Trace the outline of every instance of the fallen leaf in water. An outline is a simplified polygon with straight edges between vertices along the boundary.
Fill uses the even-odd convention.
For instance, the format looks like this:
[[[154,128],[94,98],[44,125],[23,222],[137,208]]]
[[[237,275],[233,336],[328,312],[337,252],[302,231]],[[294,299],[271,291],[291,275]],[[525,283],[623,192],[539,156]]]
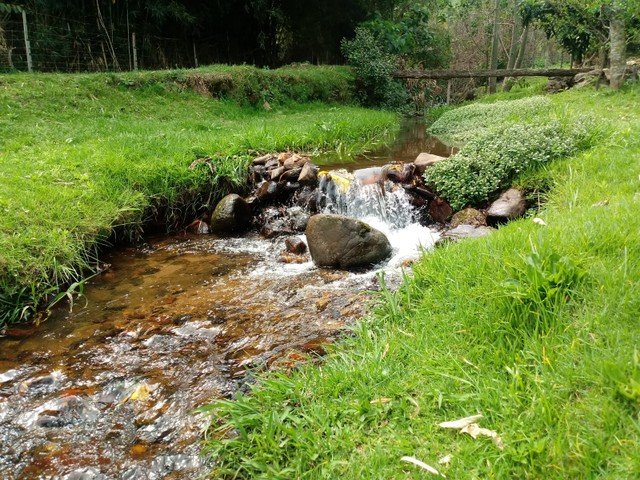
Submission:
[[[452,421],[443,422],[438,424],[439,427],[459,430],[464,428],[471,424],[476,422],[482,418],[483,418],[483,414],[479,414],[471,416]]]
[[[444,465],[448,465],[451,461],[451,455],[445,455],[438,460],[438,464]]]
[[[401,458],[401,460],[412,464],[434,475],[445,477],[444,475],[440,473],[437,469],[413,457],[405,456]]]

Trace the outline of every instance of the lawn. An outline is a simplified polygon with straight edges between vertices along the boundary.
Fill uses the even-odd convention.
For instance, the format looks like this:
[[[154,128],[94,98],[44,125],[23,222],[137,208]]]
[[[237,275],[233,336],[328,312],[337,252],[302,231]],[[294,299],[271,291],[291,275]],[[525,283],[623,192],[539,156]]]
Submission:
[[[399,291],[375,294],[373,312],[357,324],[352,335],[337,343],[320,364],[310,362],[289,373],[273,372],[261,375],[250,393],[206,407],[213,419],[204,450],[216,461],[212,478],[313,479],[353,478],[364,479],[430,478],[426,471],[400,459],[410,455],[438,469],[450,479],[496,478],[603,479],[640,478],[640,134],[640,87],[634,86],[617,93],[606,90],[574,90],[550,97],[550,104],[539,118],[518,118],[525,131],[530,122],[552,121],[580,123],[588,119],[599,141],[569,158],[556,159],[514,180],[518,184],[540,182],[551,186],[542,209],[501,228],[489,237],[441,247],[425,255],[413,268]],[[441,423],[481,413],[480,426],[496,432],[504,448],[487,437],[473,437],[437,426]],[[463,117],[453,131],[473,137],[485,126]],[[500,112],[491,112],[492,121],[500,121]],[[487,104],[498,99],[482,98]]]
[[[109,240],[138,237],[151,222],[176,229],[214,205],[224,193],[242,186],[250,154],[288,149],[335,151],[348,155],[386,140],[399,126],[396,114],[350,106],[353,80],[348,69],[336,67],[291,67],[273,71],[244,67],[214,66],[196,70],[110,74],[21,74],[0,76],[0,325],[28,317],[37,306],[96,268],[100,248]],[[188,168],[195,160],[207,157],[212,160]]]

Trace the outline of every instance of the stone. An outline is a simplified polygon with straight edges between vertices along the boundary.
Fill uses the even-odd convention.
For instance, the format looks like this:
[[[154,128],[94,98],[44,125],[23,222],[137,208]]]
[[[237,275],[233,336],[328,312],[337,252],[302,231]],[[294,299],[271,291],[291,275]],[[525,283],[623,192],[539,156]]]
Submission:
[[[265,167],[267,170],[271,170],[271,169],[280,167],[281,166],[281,162],[277,159],[279,158],[272,158],[265,163]]]
[[[278,186],[276,182],[272,181],[268,181],[261,184],[256,191],[255,196],[258,201],[265,201],[275,197],[278,192]]]
[[[283,165],[287,169],[298,168],[303,166],[310,161],[307,157],[303,157],[297,154],[294,154],[285,160]]]
[[[196,220],[186,227],[186,232],[194,234],[209,234],[209,227],[207,223],[201,220]]]
[[[274,158],[274,155],[270,154],[268,154],[256,158],[252,161],[252,165],[257,166],[264,166],[267,162],[268,161]]]
[[[288,252],[298,255],[304,254],[307,250],[307,246],[301,238],[297,237],[289,237],[285,239],[285,245]]]
[[[545,87],[545,91],[549,93],[558,93],[565,90],[570,89],[573,85],[573,77],[550,77],[546,86]]]
[[[408,181],[413,175],[415,167],[413,164],[392,164],[384,167],[383,170],[383,174],[384,178],[389,180],[395,183],[404,183]]]
[[[287,225],[286,221],[282,218],[276,218],[264,224],[260,230],[261,235],[268,239],[274,238],[278,236],[286,235],[290,235],[294,233],[292,229]]]
[[[308,246],[312,258],[316,265],[323,267],[335,267],[345,269],[370,266],[380,262],[391,255],[392,249],[388,239],[383,233],[356,219],[334,214],[319,214],[311,217],[306,229],[306,234]]]
[[[451,228],[457,227],[461,225],[486,226],[486,215],[480,211],[472,208],[466,208],[456,213],[452,218],[451,223]]]
[[[445,232],[442,236],[438,243],[449,241],[457,241],[469,238],[479,238],[491,234],[496,229],[485,226],[476,226],[465,224],[463,224]]]
[[[429,208],[429,214],[434,221],[438,223],[446,223],[450,219],[453,214],[453,210],[446,200],[440,198],[436,198],[430,203]]]
[[[306,229],[310,216],[304,209],[298,206],[288,208],[286,212],[293,230],[302,232]]]
[[[427,168],[432,166],[441,161],[446,160],[446,157],[439,156],[434,154],[424,152],[420,153],[413,163],[415,166],[418,173],[423,174]]]
[[[296,167],[297,168],[293,168],[286,171],[279,177],[279,181],[284,182],[292,182],[292,183],[296,182],[299,177],[300,173],[301,175],[302,168]]]
[[[302,168],[297,180],[301,185],[314,185],[318,183],[318,168],[310,162],[306,162]]]
[[[236,194],[231,194],[226,196],[219,202],[211,216],[210,228],[213,233],[237,233],[245,231],[250,227],[252,219],[252,214],[250,206],[243,198]]]
[[[281,175],[285,173],[286,170],[285,167],[277,167],[270,171],[270,179],[273,180],[277,181],[280,177]]]
[[[523,194],[519,189],[512,188],[501,194],[499,198],[491,204],[487,212],[487,216],[490,218],[500,220],[509,220],[517,218],[523,215],[526,209],[526,202]]]

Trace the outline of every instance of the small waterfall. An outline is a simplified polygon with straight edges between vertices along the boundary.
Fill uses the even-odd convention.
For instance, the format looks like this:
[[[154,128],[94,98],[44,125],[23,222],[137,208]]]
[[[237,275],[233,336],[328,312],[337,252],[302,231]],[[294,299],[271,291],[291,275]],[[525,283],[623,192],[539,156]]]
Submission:
[[[322,177],[320,183],[323,209],[324,213],[335,213],[363,220],[368,219],[375,219],[377,223],[383,223],[394,229],[404,228],[418,221],[418,213],[415,208],[410,202],[409,196],[401,186],[383,179],[381,168],[370,168],[350,173],[344,170],[332,171]]]
[[[389,261],[389,266],[398,266],[407,260],[416,258],[420,250],[431,248],[439,237],[438,232],[420,224],[420,212],[411,204],[409,196],[401,185],[385,180],[383,168],[374,167],[355,171],[351,173],[345,170],[335,170],[320,175],[318,207],[325,213],[334,213],[358,219],[383,232],[388,238],[394,249],[394,257]]]

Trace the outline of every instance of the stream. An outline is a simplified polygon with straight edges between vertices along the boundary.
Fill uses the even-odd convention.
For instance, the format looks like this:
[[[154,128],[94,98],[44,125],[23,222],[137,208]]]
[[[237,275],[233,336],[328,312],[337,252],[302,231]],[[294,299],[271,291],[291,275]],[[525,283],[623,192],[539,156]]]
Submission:
[[[13,328],[0,341],[0,477],[7,479],[195,479],[207,472],[207,460],[199,457],[199,443],[208,418],[193,412],[198,406],[246,388],[254,372],[275,365],[286,366],[300,360],[303,354],[322,355],[323,346],[337,338],[342,330],[363,314],[369,291],[379,288],[377,273],[384,270],[386,277],[400,279],[401,267],[434,245],[439,232],[419,224],[414,210],[401,190],[387,192],[361,187],[352,190],[326,208],[364,220],[387,235],[394,249],[392,258],[370,271],[357,273],[315,268],[309,258],[303,263],[282,263],[279,256],[284,249],[284,237],[267,240],[254,232],[237,238],[185,234],[147,238],[143,246],[114,249],[101,260],[111,266],[88,283],[83,296],[73,306],[57,307],[51,318],[36,328]],[[331,163],[331,169],[358,170],[395,161],[413,161],[421,151],[448,156],[453,151],[426,133],[423,122],[407,122],[394,145],[341,164]]]

